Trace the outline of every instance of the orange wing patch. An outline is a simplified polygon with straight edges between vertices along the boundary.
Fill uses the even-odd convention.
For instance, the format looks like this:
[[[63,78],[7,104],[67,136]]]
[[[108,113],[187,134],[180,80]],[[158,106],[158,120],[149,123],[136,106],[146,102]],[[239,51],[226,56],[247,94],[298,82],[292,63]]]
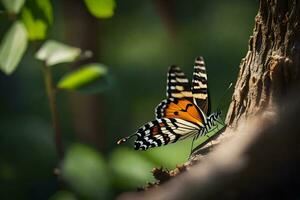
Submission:
[[[179,118],[193,123],[202,126],[203,124],[203,117],[195,105],[189,101],[185,99],[179,99],[181,100],[176,100],[168,104],[164,111],[164,116],[167,118]]]

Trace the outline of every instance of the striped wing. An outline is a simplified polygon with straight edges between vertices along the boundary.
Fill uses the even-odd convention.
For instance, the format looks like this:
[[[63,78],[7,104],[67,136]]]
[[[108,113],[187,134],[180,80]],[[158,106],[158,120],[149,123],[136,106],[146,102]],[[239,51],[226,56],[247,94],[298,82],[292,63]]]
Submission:
[[[203,57],[197,57],[195,60],[193,77],[192,84],[192,92],[194,100],[194,103],[207,115],[209,115],[211,111],[210,110],[210,101],[208,92],[207,79],[206,69]]]
[[[173,65],[169,68],[167,82],[167,92],[166,94],[168,98],[186,98],[191,100],[193,96],[191,91],[191,87],[189,81],[183,71],[178,67]]]
[[[157,106],[155,110],[156,118],[160,118],[165,117],[165,108],[175,99],[179,99],[184,98],[192,102],[193,102],[191,87],[189,81],[183,71],[178,67],[174,65],[169,68],[169,70],[167,76],[167,86],[166,90],[167,90],[166,94],[169,99],[164,100]]]
[[[166,118],[179,118],[192,123],[200,127],[203,127],[204,121],[205,121],[203,113],[199,110],[197,106],[190,101],[186,99],[178,99],[170,98],[165,100],[164,100],[157,106],[156,111],[156,117],[157,119]]]
[[[145,150],[149,148],[169,144],[196,134],[200,133],[200,135],[206,130],[204,124],[207,122],[205,114],[210,115],[210,104],[207,86],[207,76],[204,61],[202,57],[198,57],[195,62],[192,86],[190,86],[188,79],[179,67],[171,66],[168,73],[167,86],[167,95],[168,99],[162,101],[156,108],[155,114],[157,119],[146,124],[138,129],[136,133],[127,137],[120,139],[117,143],[119,144],[124,142],[134,136],[138,136],[133,146],[137,150]]]
[[[169,143],[173,143],[179,140],[184,139],[190,136],[197,134],[200,128],[192,123],[186,121],[181,119],[171,118],[173,119],[165,118],[161,118],[163,119],[158,119],[150,122],[139,128],[136,133],[126,138],[121,139],[118,143],[124,142],[133,136],[138,136],[134,143],[135,150],[146,150],[149,148],[156,147],[169,144]]]

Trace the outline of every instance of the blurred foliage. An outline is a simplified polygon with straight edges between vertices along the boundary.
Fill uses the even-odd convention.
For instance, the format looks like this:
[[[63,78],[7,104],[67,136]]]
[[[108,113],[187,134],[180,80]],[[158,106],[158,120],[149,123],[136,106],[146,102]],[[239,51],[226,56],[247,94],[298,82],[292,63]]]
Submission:
[[[131,149],[121,147],[114,150],[111,155],[111,159],[109,164],[111,169],[113,172],[115,177],[114,182],[117,187],[124,187],[135,188],[138,186],[143,186],[147,181],[154,180],[150,172],[154,164],[154,163],[148,160],[141,154]]]
[[[53,168],[56,159],[50,124],[42,119],[33,116],[25,115],[19,115],[17,116],[10,116],[2,117],[0,121],[1,132],[0,137],[0,191],[1,199],[34,199],[38,197],[45,199],[55,191],[55,179],[53,176]]]
[[[76,196],[72,193],[68,191],[60,191],[56,193],[48,200],[77,200]]]
[[[100,18],[107,18],[112,17],[114,13],[114,9],[116,5],[115,0],[84,0],[85,3],[90,13],[94,16]]]
[[[107,87],[107,82],[102,79],[106,79],[107,75],[107,69],[104,65],[96,63],[92,63],[82,66],[81,67],[81,68],[67,74],[61,78],[57,85],[59,89],[73,90],[77,90],[90,93],[98,93]]]
[[[51,66],[67,62],[72,62],[76,60],[79,56],[81,52],[81,49],[74,47],[69,46],[65,44],[52,40],[47,40],[38,51],[36,54],[36,58],[45,62],[46,66]]]
[[[6,15],[9,20],[13,21],[11,28],[7,32],[3,40],[0,45],[0,68],[8,75],[12,74],[18,66],[24,53],[27,48],[27,43],[28,39],[31,40],[43,39],[45,38],[48,25],[52,24],[53,21],[52,8],[51,4],[49,0],[27,0],[26,2],[23,0],[13,0],[9,1],[5,0],[2,0],[2,4],[6,10],[2,12],[2,15]],[[22,9],[22,17],[20,17],[16,14]]]
[[[38,40],[45,39],[49,26],[52,25],[53,21],[53,15],[52,6],[50,0],[26,0],[25,6],[23,7],[22,12],[22,20],[26,27],[28,32],[28,38],[31,40]]]
[[[8,75],[14,72],[25,51],[27,47],[27,33],[25,28],[23,24],[17,21],[16,21],[8,31],[5,35],[1,44],[0,45],[0,69],[5,73]]]
[[[80,196],[84,199],[104,199],[108,197],[109,185],[110,179],[107,166],[105,161],[99,153],[92,149],[86,146],[79,144],[75,144],[69,148],[66,154],[65,159],[62,165],[62,174],[63,178],[67,181],[76,192]]]
[[[6,10],[10,13],[12,13],[17,14],[20,10],[22,7],[25,1],[26,0],[1,0],[2,3]]]
[[[171,169],[185,161],[190,153],[191,139],[146,151],[134,151],[130,143],[126,146],[116,146],[116,140],[133,132],[140,126],[154,118],[154,108],[165,97],[166,71],[171,64],[178,64],[189,77],[192,73],[194,58],[199,55],[204,56],[207,66],[209,87],[214,110],[229,83],[235,80],[239,63],[247,50],[247,42],[252,30],[258,2],[249,0],[235,0],[228,2],[219,0],[207,1],[174,1],[174,14],[172,20],[176,29],[176,38],[171,38],[152,1],[118,1],[116,6],[114,1],[80,1],[84,6],[85,11],[96,17],[112,17],[108,20],[100,20],[89,31],[98,31],[94,43],[100,50],[96,55],[109,71],[104,78],[96,69],[78,76],[74,70],[68,73],[71,64],[75,62],[80,66],[85,67],[80,62],[85,52],[78,48],[48,39],[54,38],[58,41],[67,41],[64,12],[73,12],[74,16],[78,14],[74,8],[64,7],[64,1],[29,0],[23,5],[22,1],[1,0],[0,10],[13,10],[15,17],[1,13],[0,20],[0,49],[6,47],[4,53],[0,50],[0,62],[2,71],[13,74],[8,77],[1,73],[0,78],[1,95],[0,100],[0,155],[0,199],[50,199],[54,200],[67,199],[87,199],[112,198],[124,191],[131,190],[153,180],[150,172],[153,167],[164,167]],[[65,188],[60,188],[56,178],[53,174],[53,169],[57,167],[50,116],[40,68],[42,64],[34,59],[37,49],[40,49],[37,57],[48,65],[57,67],[53,68],[54,82],[63,81],[66,87],[85,91],[87,85],[93,90],[99,88],[98,81],[102,83],[110,80],[114,83],[102,95],[101,106],[103,110],[103,121],[105,133],[104,142],[105,150],[100,153],[91,146],[78,144],[82,142],[74,133],[69,97],[66,93],[58,93],[58,105],[61,118],[62,130],[67,152],[63,165],[63,177],[66,183]],[[20,42],[7,42],[7,34],[17,22],[28,34],[19,48]],[[78,28],[71,31],[80,35],[83,21],[77,20]],[[17,7],[12,9],[3,3],[20,3]],[[26,52],[24,42],[31,39]],[[199,138],[195,145],[202,142],[207,138]],[[223,102],[229,102],[230,94],[228,94]],[[81,37],[80,43],[85,44],[85,37]],[[8,68],[2,66],[4,62],[9,63]],[[104,2],[105,6],[93,6]],[[13,56],[12,61],[5,62]]]

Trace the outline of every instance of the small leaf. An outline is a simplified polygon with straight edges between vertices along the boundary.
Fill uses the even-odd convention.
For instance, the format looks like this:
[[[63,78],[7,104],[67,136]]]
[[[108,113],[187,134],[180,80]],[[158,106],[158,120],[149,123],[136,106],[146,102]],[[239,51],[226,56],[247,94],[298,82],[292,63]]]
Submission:
[[[24,7],[22,11],[22,20],[26,27],[28,32],[28,36],[30,40],[40,40],[45,38],[48,28],[48,26],[52,24],[53,20],[52,7],[51,2],[48,0],[27,0]]]
[[[28,32],[28,38],[33,41],[34,40],[40,40],[45,38],[47,30],[47,25],[43,20],[37,19],[35,20],[33,16],[32,17],[32,13],[28,8],[24,8],[22,12],[22,20],[26,27]]]
[[[62,63],[68,62],[72,62],[76,60],[80,54],[81,53],[81,49],[69,46],[59,42],[52,40],[48,40],[50,41],[45,42],[41,48],[40,48],[36,54],[36,58],[45,62],[47,66],[51,66]]]
[[[112,16],[113,16],[114,12],[114,7],[115,9],[116,4],[114,0],[84,0],[87,7],[89,11],[94,17],[101,18],[108,18]]]
[[[62,166],[62,175],[64,179],[68,182],[75,191],[81,195],[87,197],[83,199],[106,199],[110,183],[109,178],[108,168],[101,154],[92,149],[87,146],[80,144],[73,144],[68,150]]]
[[[0,67],[2,71],[8,75],[10,75],[15,70],[23,55],[27,47],[27,32],[22,22],[16,21],[8,31],[5,35],[0,46]]]
[[[6,10],[10,13],[18,14],[20,10],[24,4],[25,0],[1,0],[2,3]]]
[[[115,176],[113,181],[120,187],[132,188],[136,188],[143,185],[148,182],[152,182],[154,180],[151,170],[156,165],[138,152],[124,147],[121,147],[116,149],[112,152],[110,160],[109,165],[112,171]]]
[[[100,91],[103,87],[101,85],[105,84],[106,81],[100,81],[104,79],[107,73],[107,71],[106,67],[101,64],[94,63],[83,66],[83,67],[68,74],[63,77],[62,78],[58,83],[58,88],[63,89],[84,91],[88,86],[93,84],[94,83],[98,83],[93,87],[96,88],[94,91],[89,91],[95,93]]]

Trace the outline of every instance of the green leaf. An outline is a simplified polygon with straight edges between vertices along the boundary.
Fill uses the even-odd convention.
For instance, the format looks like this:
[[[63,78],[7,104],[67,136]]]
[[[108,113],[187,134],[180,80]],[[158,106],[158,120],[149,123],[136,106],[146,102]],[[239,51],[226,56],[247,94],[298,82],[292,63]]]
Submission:
[[[112,17],[114,13],[114,9],[116,5],[115,1],[113,0],[84,0],[87,7],[89,11],[94,17],[101,18],[107,18]]]
[[[27,47],[27,32],[22,22],[16,21],[8,31],[5,35],[0,46],[0,68],[5,74],[9,75],[14,72],[14,71],[18,65]]]
[[[109,181],[110,177],[109,178],[108,168],[101,154],[92,149],[87,146],[80,144],[74,144],[68,150],[62,166],[62,175],[64,179],[68,182],[75,191],[86,198],[81,199],[106,199],[110,183]]]
[[[40,40],[45,38],[47,30],[47,25],[43,20],[37,19],[35,20],[33,16],[31,11],[27,8],[24,8],[22,12],[22,20],[26,27],[28,32],[28,36],[30,40]]]
[[[79,69],[69,73],[63,77],[62,78],[58,83],[58,88],[63,89],[69,90],[73,90],[86,91],[89,87],[90,89],[92,88],[87,86],[89,86],[93,85],[94,91],[88,91],[86,92],[93,93],[100,92],[103,88],[104,85],[106,85],[106,80],[105,78],[107,74],[107,69],[104,65],[96,63],[92,63],[84,66]]]
[[[48,40],[50,41],[45,42],[35,55],[36,58],[45,62],[47,66],[51,66],[62,63],[71,62],[75,61],[79,56],[81,52],[81,49],[73,47],[67,45],[53,40]]]
[[[118,187],[135,188],[145,185],[145,183],[154,181],[153,174],[152,176],[151,171],[155,165],[155,164],[148,160],[138,152],[124,147],[121,147],[116,149],[112,152],[109,164],[112,171],[114,175],[114,179],[115,183]]]
[[[47,33],[48,27],[50,25],[53,23],[53,19],[52,6],[50,1],[48,0],[27,0],[25,5],[22,11],[22,20],[26,27],[28,32],[28,36],[30,40],[40,40],[45,38]]]
[[[1,0],[2,3],[6,10],[10,13],[18,14],[20,10],[24,4],[25,0]]]

